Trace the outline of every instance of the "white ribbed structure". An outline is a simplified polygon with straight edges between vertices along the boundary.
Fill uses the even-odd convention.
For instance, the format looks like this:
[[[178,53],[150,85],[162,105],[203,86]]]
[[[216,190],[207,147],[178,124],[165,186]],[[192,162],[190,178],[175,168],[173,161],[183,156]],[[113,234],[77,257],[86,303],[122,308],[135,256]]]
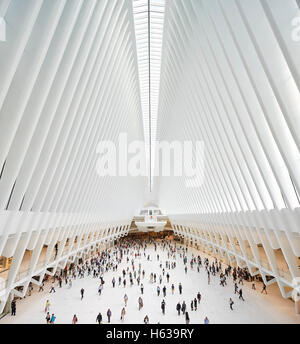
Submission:
[[[98,0],[0,0],[0,15],[7,22],[7,41],[0,44],[0,232],[0,256],[13,257],[7,279],[0,281],[0,314],[11,290],[16,286],[24,286],[22,294],[15,291],[16,295],[24,295],[32,276],[39,275],[41,280],[47,268],[52,267],[52,275],[58,267],[64,267],[67,261],[72,261],[104,242],[126,234],[134,214],[143,202],[145,183],[142,178],[120,177],[99,177],[96,172],[96,164],[99,157],[96,150],[99,140],[117,141],[119,133],[126,132],[129,140],[143,140],[143,128],[139,90],[135,36],[131,0]],[[20,274],[20,266],[26,249],[33,250],[29,269]],[[48,246],[46,256],[42,263],[39,258],[44,244]],[[54,245],[59,242],[59,251],[55,261],[52,256]]]
[[[146,83],[149,72],[147,65],[147,19],[143,13],[137,20],[139,4],[143,12],[147,6],[147,0],[132,0],[0,0],[0,17],[5,21],[6,40],[0,40],[0,257],[12,258],[9,271],[0,273],[0,314],[11,294],[24,296],[30,282],[39,284],[46,273],[51,275],[79,257],[83,257],[127,234],[134,214],[147,203],[155,203],[169,218],[176,233],[185,238],[187,243],[200,245],[202,249],[226,261],[248,268],[253,275],[261,274],[267,284],[277,282],[283,297],[290,297],[294,278],[299,277],[300,237],[300,42],[293,38],[294,19],[300,17],[299,0],[151,0],[152,74],[152,153],[155,140],[178,141],[205,141],[205,183],[199,188],[187,188],[185,177],[156,177],[154,191],[145,198],[146,178],[97,176],[96,168],[98,159],[97,148],[99,141],[109,140],[118,144],[119,133],[128,133],[128,141],[146,140],[145,155],[149,157],[149,87]],[[22,260],[30,252],[29,268],[22,270]],[[139,22],[143,27],[137,37]],[[57,243],[59,253],[53,255]],[[272,276],[267,283],[265,276]],[[21,285],[24,291],[16,290]]]
[[[158,204],[168,215],[175,231],[190,241],[197,242],[214,255],[219,255],[225,260],[247,267],[252,274],[269,275],[273,277],[268,284],[277,282],[284,297],[291,296],[291,290],[283,287],[292,286],[293,277],[299,277],[300,237],[300,205],[299,201],[300,179],[300,94],[300,43],[292,40],[292,19],[300,15],[296,1],[272,0],[192,0],[188,1],[170,0],[166,8],[158,128],[158,140],[203,140],[205,145],[205,172],[204,185],[200,188],[186,188],[184,178],[159,178]],[[285,269],[278,265],[278,260],[287,264],[283,264]]]

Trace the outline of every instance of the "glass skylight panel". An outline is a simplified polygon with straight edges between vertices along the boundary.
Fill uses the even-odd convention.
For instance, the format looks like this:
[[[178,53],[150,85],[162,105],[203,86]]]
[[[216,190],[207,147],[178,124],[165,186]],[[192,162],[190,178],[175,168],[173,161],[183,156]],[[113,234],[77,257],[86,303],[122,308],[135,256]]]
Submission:
[[[161,66],[161,58],[163,38],[164,19],[165,11],[165,0],[133,0],[133,7],[138,61],[140,89],[144,128],[144,136],[146,148],[146,154],[147,168],[149,175],[149,179],[150,189],[152,189],[154,168],[157,119]],[[149,22],[150,15],[150,24]]]

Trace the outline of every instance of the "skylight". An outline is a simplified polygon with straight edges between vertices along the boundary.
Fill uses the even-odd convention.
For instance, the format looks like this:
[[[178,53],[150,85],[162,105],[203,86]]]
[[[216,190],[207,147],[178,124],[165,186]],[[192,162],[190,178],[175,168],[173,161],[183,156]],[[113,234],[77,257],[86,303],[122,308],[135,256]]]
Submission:
[[[155,148],[157,125],[157,118],[159,95],[161,64],[161,57],[163,37],[165,6],[165,0],[133,0],[133,7],[135,27],[139,73],[141,100],[143,114],[144,130],[144,134],[146,149],[146,158],[149,175],[149,183],[150,191],[152,190],[155,155]]]

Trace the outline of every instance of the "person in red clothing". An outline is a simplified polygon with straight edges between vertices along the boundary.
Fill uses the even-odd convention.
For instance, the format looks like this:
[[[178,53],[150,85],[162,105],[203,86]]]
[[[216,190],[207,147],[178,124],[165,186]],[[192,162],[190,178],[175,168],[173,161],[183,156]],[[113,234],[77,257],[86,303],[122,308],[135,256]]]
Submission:
[[[76,313],[73,317],[72,322],[72,324],[77,324],[78,320],[77,315],[76,317]]]

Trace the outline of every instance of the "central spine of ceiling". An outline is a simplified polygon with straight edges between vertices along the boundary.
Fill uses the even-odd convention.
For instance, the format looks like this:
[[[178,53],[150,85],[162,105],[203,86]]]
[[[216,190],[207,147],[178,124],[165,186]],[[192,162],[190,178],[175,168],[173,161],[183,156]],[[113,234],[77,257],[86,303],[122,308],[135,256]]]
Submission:
[[[149,79],[149,147],[150,145],[149,153],[150,157],[149,158],[149,184],[150,192],[152,192],[152,136],[151,115],[152,111],[151,100],[151,11],[150,7],[151,5],[150,0],[148,0],[148,53],[149,61],[148,59]]]
[[[165,0],[133,0],[133,12],[135,27],[135,32],[137,49],[137,57],[139,74],[140,92],[142,113],[143,117],[145,146],[148,176],[149,178],[149,187],[150,193],[153,189],[153,182],[155,158],[155,150],[157,119],[159,98],[159,94],[161,63],[161,57],[163,38],[164,19],[165,9]]]

